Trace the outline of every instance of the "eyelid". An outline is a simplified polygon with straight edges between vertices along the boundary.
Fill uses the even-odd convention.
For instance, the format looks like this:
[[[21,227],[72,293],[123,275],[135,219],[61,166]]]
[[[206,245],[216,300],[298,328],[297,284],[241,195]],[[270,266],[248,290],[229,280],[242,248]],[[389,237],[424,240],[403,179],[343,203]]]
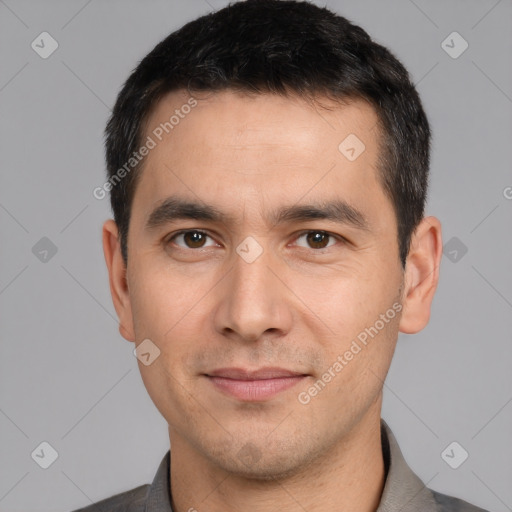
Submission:
[[[322,233],[337,240],[343,244],[349,243],[343,236],[321,229],[306,229],[292,235],[294,243],[301,237],[310,233]],[[193,232],[198,232],[214,240],[217,245],[219,244],[213,235],[207,230],[199,228],[189,228],[187,229],[183,229],[173,233],[164,239],[164,243],[167,244],[174,240],[177,237],[186,233]],[[192,248],[188,248],[180,246],[176,246],[181,249],[188,250],[195,250],[206,249],[211,246]],[[313,248],[308,248],[311,250],[315,252],[321,252],[327,250],[335,244],[326,247],[317,249]],[[308,249],[303,247],[302,247],[304,249]]]
[[[346,239],[340,235],[321,229],[306,229],[294,235],[294,243],[298,239],[304,235],[311,233],[321,233],[337,240],[343,244],[349,243]],[[329,249],[337,244],[334,244],[327,247],[322,248],[318,249],[310,248],[313,252],[321,252]]]
[[[193,232],[197,232],[206,236],[212,239],[218,246],[218,242],[215,239],[207,230],[196,228],[190,228],[188,229],[183,229],[173,233],[168,236],[164,238],[164,244],[168,244],[172,242],[177,237],[186,233]],[[196,249],[184,247],[178,245],[179,249],[190,250],[195,250],[204,249],[212,246],[202,247],[196,248]]]

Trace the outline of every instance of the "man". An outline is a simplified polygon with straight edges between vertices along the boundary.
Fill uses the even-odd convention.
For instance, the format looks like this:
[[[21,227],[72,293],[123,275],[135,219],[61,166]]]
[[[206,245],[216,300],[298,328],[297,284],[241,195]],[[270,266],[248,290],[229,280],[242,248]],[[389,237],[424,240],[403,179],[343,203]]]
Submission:
[[[365,32],[342,17],[308,3],[280,0],[248,0],[197,19],[168,37],[143,59],[122,88],[106,131],[108,181],[96,193],[110,192],[114,218],[103,225],[104,251],[121,335],[136,345],[142,379],[155,405],[168,422],[171,449],[164,457],[153,482],[81,510],[173,512],[290,511],[481,511],[467,502],[428,490],[407,465],[387,424],[381,419],[382,389],[399,333],[416,333],[426,326],[438,280],[442,246],[440,221],[424,215],[428,179],[430,132],[428,120],[406,70],[387,49],[373,42]]]

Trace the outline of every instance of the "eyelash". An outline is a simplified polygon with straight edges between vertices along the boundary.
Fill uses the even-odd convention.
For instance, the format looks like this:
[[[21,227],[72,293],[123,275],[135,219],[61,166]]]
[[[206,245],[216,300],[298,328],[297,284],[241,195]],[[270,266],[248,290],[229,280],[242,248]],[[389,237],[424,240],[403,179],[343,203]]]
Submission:
[[[311,229],[309,230],[305,230],[300,232],[295,236],[294,241],[296,241],[303,236],[312,233],[320,233],[329,237],[337,240],[343,244],[348,242],[345,238],[341,236],[324,230],[319,230]],[[208,237],[214,240],[214,237],[206,231],[199,229],[185,229],[177,232],[166,238],[165,245],[169,244],[176,238],[181,235],[188,233],[199,233]],[[328,246],[323,248],[318,249],[314,248],[309,248],[313,251],[317,253],[321,253],[327,250],[333,246]],[[202,249],[208,249],[208,247],[191,248],[187,248],[178,246],[179,249],[186,250],[194,250],[198,251]]]

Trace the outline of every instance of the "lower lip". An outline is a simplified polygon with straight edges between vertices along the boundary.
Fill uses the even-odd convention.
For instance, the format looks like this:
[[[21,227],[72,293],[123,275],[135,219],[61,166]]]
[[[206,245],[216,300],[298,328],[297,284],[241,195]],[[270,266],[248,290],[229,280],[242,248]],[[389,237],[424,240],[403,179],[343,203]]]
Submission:
[[[254,380],[239,380],[214,376],[208,376],[208,378],[214,385],[218,389],[223,392],[240,400],[249,401],[261,401],[271,398],[280,392],[288,389],[294,386],[306,377],[304,374],[299,376],[285,377],[268,379]]]

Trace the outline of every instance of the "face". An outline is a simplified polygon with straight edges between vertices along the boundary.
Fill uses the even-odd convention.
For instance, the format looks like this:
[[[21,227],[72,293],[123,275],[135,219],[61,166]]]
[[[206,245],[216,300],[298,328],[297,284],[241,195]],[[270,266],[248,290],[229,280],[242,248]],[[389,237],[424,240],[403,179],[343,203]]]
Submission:
[[[147,156],[134,197],[129,231],[126,288],[116,303],[123,335],[138,345],[148,338],[161,352],[149,366],[138,362],[143,381],[154,403],[168,422],[172,446],[184,446],[219,468],[260,479],[290,474],[335,447],[367,416],[379,418],[382,383],[389,367],[399,330],[404,273],[400,264],[395,213],[377,178],[378,137],[377,118],[372,108],[360,100],[327,110],[298,99],[265,94],[250,96],[225,91],[197,99],[192,109],[188,94],[175,92],[165,97],[151,114],[147,133],[156,143]],[[167,134],[157,130],[179,109],[179,120]],[[248,379],[232,369],[262,372]],[[120,261],[119,249],[112,259]]]

